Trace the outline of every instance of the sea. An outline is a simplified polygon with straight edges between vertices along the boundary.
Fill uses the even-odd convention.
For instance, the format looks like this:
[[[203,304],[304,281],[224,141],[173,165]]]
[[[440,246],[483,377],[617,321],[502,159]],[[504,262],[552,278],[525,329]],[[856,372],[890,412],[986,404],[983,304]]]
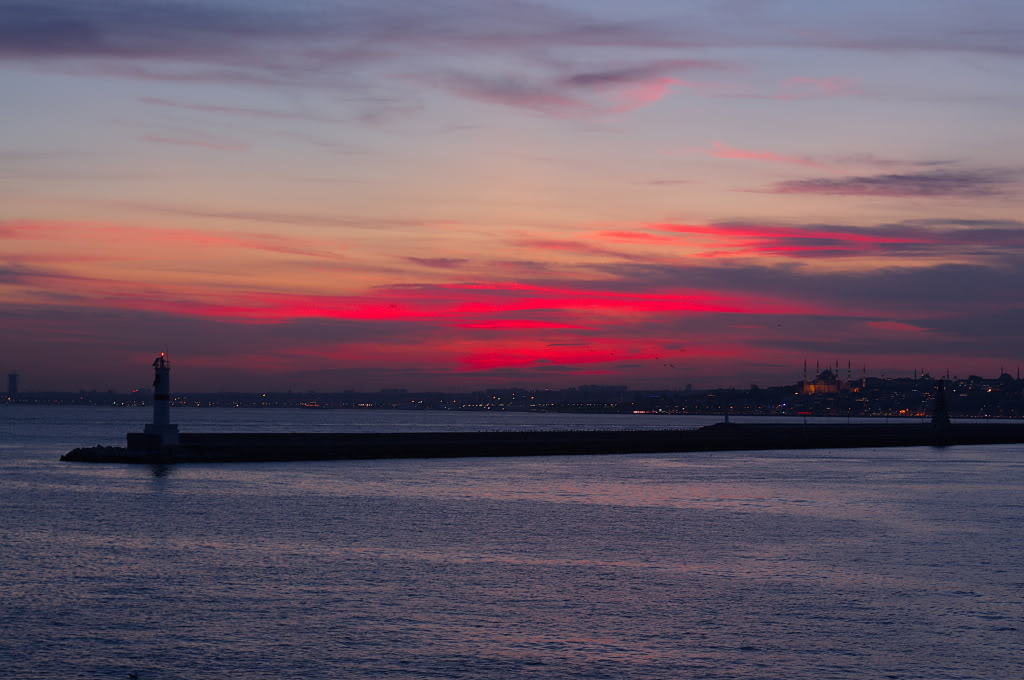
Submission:
[[[560,680],[782,679],[1005,680],[1022,677],[1024,656],[1024,445],[611,455],[212,464],[158,466],[59,462],[59,456],[77,446],[118,445],[150,419],[144,408],[0,406],[0,679],[191,680],[373,679]],[[682,416],[344,410],[175,408],[171,415],[184,431],[389,431],[692,428],[718,419]]]

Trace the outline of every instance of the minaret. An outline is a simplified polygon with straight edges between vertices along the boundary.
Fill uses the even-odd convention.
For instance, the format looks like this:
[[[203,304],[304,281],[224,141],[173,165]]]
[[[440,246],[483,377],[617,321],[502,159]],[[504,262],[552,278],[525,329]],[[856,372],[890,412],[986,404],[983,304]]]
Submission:
[[[145,433],[159,437],[159,446],[165,446],[178,444],[178,426],[170,423],[169,362],[166,358],[166,353],[162,353],[152,363],[155,370],[153,404],[153,422],[145,427]]]
[[[940,432],[948,432],[951,426],[948,405],[946,397],[944,380],[940,379],[937,384],[936,389],[936,394],[934,402],[932,419],[931,421],[933,429]]]

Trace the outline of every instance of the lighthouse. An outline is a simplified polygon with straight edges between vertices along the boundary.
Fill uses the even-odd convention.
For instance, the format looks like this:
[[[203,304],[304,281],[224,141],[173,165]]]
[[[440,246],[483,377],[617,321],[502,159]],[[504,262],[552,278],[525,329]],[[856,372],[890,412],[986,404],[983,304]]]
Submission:
[[[153,385],[154,390],[153,401],[153,422],[145,426],[145,434],[154,436],[157,440],[160,447],[178,444],[178,429],[176,425],[170,423],[170,409],[169,362],[166,357],[166,353],[162,352],[152,363],[155,373]]]

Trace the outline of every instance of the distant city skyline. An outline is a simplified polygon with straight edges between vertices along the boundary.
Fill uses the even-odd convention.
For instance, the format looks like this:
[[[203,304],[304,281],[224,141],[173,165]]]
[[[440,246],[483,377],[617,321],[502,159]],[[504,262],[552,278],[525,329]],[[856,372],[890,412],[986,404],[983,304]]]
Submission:
[[[737,385],[703,385],[695,384],[633,385],[602,382],[556,386],[552,385],[530,385],[523,383],[494,384],[476,388],[444,388],[437,386],[414,387],[399,385],[368,389],[337,386],[319,389],[310,387],[290,386],[283,388],[244,388],[237,386],[225,389],[207,390],[179,385],[176,375],[172,374],[172,395],[231,393],[258,395],[262,393],[287,394],[340,394],[346,392],[376,394],[436,393],[461,394],[486,393],[521,390],[525,392],[561,391],[614,390],[634,392],[657,391],[674,392],[730,390],[772,389],[820,383],[832,379],[839,384],[858,383],[864,380],[879,381],[949,380],[954,383],[975,380],[995,382],[1006,377],[1019,381],[1021,377],[1020,366],[1012,369],[1003,368],[994,372],[974,371],[963,375],[948,373],[936,374],[924,369],[903,373],[873,373],[864,369],[856,370],[841,367],[837,370],[834,364],[812,367],[791,379],[775,383],[749,383]],[[145,400],[153,387],[144,379],[125,386],[81,386],[77,387],[61,386],[36,389],[34,385],[21,381],[21,375],[12,373],[8,375],[6,396],[54,393],[115,393],[121,395],[139,394]],[[812,389],[807,393],[814,394]]]
[[[1024,204],[1021,130],[1024,4],[985,0],[824,3],[807,0],[640,0],[628,4],[574,0],[499,3],[320,0],[308,3],[174,0],[0,2],[0,84],[6,93],[0,149],[0,363],[19,375],[19,390],[129,389],[147,384],[151,357],[167,350],[174,367],[174,389],[199,391],[435,389],[466,392],[514,384],[534,388],[603,383],[655,389],[745,387],[797,383],[805,360],[893,376],[1015,373],[1024,335]]]
[[[152,424],[161,432],[176,420],[168,408],[271,408],[333,410],[384,410],[562,412],[649,415],[711,415],[868,418],[920,419],[940,413],[940,424],[952,417],[964,419],[1024,419],[1024,380],[1005,373],[993,378],[974,375],[947,381],[930,376],[837,378],[833,370],[825,369],[813,378],[786,385],[752,385],[745,389],[728,388],[632,389],[627,385],[587,384],[561,389],[533,389],[509,385],[471,392],[393,389],[368,392],[352,391],[245,391],[213,392],[183,391],[157,392],[157,384],[167,386],[167,375],[162,372],[152,387],[125,392],[88,390],[0,394],[0,406],[88,406],[133,408],[147,407],[153,410]],[[178,434],[176,426],[166,431],[172,438]]]

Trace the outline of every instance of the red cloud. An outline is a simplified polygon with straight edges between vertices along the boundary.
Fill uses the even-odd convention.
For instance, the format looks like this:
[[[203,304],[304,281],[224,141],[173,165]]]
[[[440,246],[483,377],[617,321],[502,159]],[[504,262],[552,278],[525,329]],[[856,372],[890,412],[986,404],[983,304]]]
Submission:
[[[866,324],[873,329],[885,331],[902,332],[902,333],[911,332],[916,333],[925,332],[927,329],[907,323],[891,321],[871,321]]]
[[[584,366],[624,361],[647,362],[662,362],[660,355],[663,351],[662,347],[651,343],[643,347],[637,347],[634,341],[626,338],[604,335],[597,344],[588,343],[564,345],[540,342],[506,341],[495,347],[491,346],[485,350],[473,351],[463,356],[462,363],[468,370],[479,371],[507,368],[553,368],[561,366]]]
[[[508,347],[498,351],[473,352],[463,357],[463,364],[469,370],[482,371],[500,368],[523,367],[535,367],[541,365],[571,365],[603,363],[612,360],[611,356],[578,350],[555,349],[547,347],[530,348],[526,347]]]
[[[533,320],[515,319],[499,319],[485,321],[460,323],[455,324],[456,327],[468,329],[499,330],[547,329],[556,330],[581,330],[585,326]]]
[[[323,319],[392,322],[424,322],[466,328],[486,328],[514,322],[493,319],[500,315],[524,315],[568,314],[586,320],[588,324],[614,323],[626,316],[634,321],[649,315],[721,313],[801,313],[808,309],[784,303],[748,297],[725,296],[699,291],[624,293],[581,288],[551,288],[519,284],[490,283],[428,286],[397,286],[382,288],[363,295],[341,296],[308,296],[289,294],[263,294],[241,293],[223,297],[224,302],[210,302],[198,296],[188,299],[168,299],[149,294],[122,293],[109,295],[108,301],[115,306],[150,310],[156,305],[171,313],[247,323],[278,323],[301,319]],[[553,324],[542,318],[535,327],[570,328],[575,325],[562,322]]]

